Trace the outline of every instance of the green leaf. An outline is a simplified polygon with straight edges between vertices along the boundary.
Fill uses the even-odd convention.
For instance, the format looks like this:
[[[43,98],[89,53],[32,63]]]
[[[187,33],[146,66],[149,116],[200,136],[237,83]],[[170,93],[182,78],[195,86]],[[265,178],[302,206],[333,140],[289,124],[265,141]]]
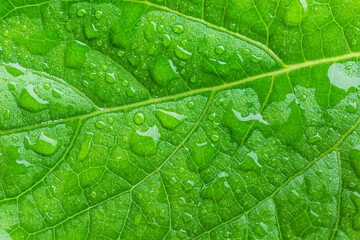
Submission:
[[[126,0],[104,1],[42,1],[0,0],[0,239],[202,239],[360,239],[360,88],[360,1],[258,0],[218,0],[146,1]]]

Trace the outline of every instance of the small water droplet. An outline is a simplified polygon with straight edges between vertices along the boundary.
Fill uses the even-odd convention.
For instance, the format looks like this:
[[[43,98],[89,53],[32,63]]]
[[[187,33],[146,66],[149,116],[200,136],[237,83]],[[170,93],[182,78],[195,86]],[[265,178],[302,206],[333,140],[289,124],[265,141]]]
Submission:
[[[84,80],[81,81],[83,82],[81,82],[84,87],[88,87],[89,84],[88,81]]]
[[[193,109],[195,105],[194,102],[191,101],[187,103],[187,105],[189,109]]]
[[[212,135],[211,138],[212,141],[215,142],[219,141],[219,136],[217,135]]]
[[[243,54],[248,55],[250,54],[250,50],[246,48],[244,49],[243,50]]]
[[[178,231],[177,230],[176,236],[181,239],[184,239],[187,235],[186,231],[182,229]]]
[[[5,30],[3,34],[3,35],[7,37],[8,35],[9,37],[9,31],[7,30]]]
[[[292,189],[289,197],[289,201],[294,204],[296,204],[298,201],[300,196],[296,190],[294,189],[293,191]]]
[[[217,46],[217,48],[216,46],[214,50],[216,54],[221,55],[225,52],[225,50],[224,46]]]
[[[218,99],[216,102],[216,106],[221,106],[223,103],[224,99]]]
[[[351,102],[346,105],[346,110],[350,113],[355,113],[357,110],[357,103],[355,102]]]
[[[106,124],[102,121],[98,121],[98,123],[97,121],[95,125],[98,129],[102,129],[105,128]]]
[[[82,143],[80,150],[77,155],[77,159],[80,161],[84,160],[88,155],[90,151],[92,143],[93,135],[94,137],[93,133],[89,132],[87,132],[85,136],[85,140]]]
[[[119,50],[118,52],[117,50],[117,55],[120,57],[124,56],[125,52],[121,50]]]
[[[96,11],[95,15],[96,19],[100,20],[101,18],[103,13],[100,11]]]
[[[258,157],[256,153],[252,151],[246,155],[245,160],[241,163],[240,168],[245,171],[253,171],[257,172],[261,170],[262,167],[258,161]]]
[[[311,144],[313,144],[323,139],[322,138],[319,134],[317,134],[308,138],[308,142]]]
[[[44,83],[44,86],[43,86],[45,90],[49,90],[51,86],[51,84],[49,83]]]
[[[251,55],[251,61],[255,63],[257,63],[261,61],[261,57],[259,57],[255,55]]]
[[[215,120],[216,115],[215,111],[214,113],[211,113],[208,117],[209,120],[211,121]]]
[[[263,154],[263,160],[267,161],[269,159],[267,154]]]
[[[107,73],[105,77],[106,82],[107,82],[111,84],[115,83],[116,81],[115,74],[113,73]]]
[[[178,45],[177,46],[175,49],[175,52],[176,56],[180,58],[180,59],[187,60],[191,58],[192,54],[192,53],[186,50]]]
[[[59,98],[57,99],[62,98],[62,93],[63,95],[62,91],[58,90],[60,89],[55,88],[53,89],[52,90],[52,96],[55,98]]]
[[[99,33],[94,24],[89,23],[84,25],[84,29],[85,37],[89,40],[91,40],[97,38],[99,35]]]
[[[82,9],[78,9],[76,13],[78,17],[82,17],[86,14],[86,10]]]
[[[165,34],[164,36],[163,34],[163,44],[166,48],[167,47],[171,45],[171,37],[169,35]]]
[[[144,123],[144,120],[145,118],[143,114],[144,113],[138,112],[134,115],[134,120],[135,124],[139,125]]]
[[[138,61],[139,61],[137,57],[132,55],[130,56],[128,56],[127,60],[128,60],[130,64],[134,67],[138,65]]]
[[[184,191],[187,192],[191,191],[193,189],[194,183],[194,182],[189,180],[183,184]]]
[[[96,192],[91,192],[91,198],[96,198]]]
[[[128,97],[132,97],[136,95],[135,94],[136,90],[132,87],[131,87],[127,89],[126,92],[126,93]]]
[[[181,24],[177,24],[175,25],[174,25],[171,27],[174,33],[176,33],[180,34],[184,32],[184,28]]]
[[[128,86],[128,81],[127,80],[123,80],[122,85],[123,86],[125,87]]]
[[[192,216],[192,215],[188,213],[184,213],[183,215],[183,219],[186,223],[187,222],[191,221],[193,217]]]

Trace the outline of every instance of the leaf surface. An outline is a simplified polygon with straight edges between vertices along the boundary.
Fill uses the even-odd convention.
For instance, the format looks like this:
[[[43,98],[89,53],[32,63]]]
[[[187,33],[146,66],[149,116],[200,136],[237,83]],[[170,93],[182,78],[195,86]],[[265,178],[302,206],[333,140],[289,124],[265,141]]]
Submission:
[[[0,0],[0,239],[288,239],[360,239],[360,104],[359,25],[360,1],[253,0],[113,1],[44,1]]]

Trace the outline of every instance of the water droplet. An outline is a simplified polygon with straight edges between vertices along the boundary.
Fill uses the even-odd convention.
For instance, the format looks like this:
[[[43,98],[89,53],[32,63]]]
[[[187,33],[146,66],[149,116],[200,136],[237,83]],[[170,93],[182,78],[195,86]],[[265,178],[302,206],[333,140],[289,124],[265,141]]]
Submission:
[[[124,56],[125,52],[120,50],[118,52],[117,50],[117,55],[120,57]]]
[[[263,154],[263,160],[267,161],[269,159],[267,154]]]
[[[319,134],[317,134],[308,138],[308,142],[311,144],[313,144],[323,139],[322,138]]]
[[[355,174],[359,177],[360,177],[360,145],[357,145],[351,149],[349,153],[350,159],[350,163],[352,167],[354,170]]]
[[[111,125],[114,121],[112,117],[108,117],[107,121],[108,121]]]
[[[125,80],[122,82],[122,86],[126,87],[127,85],[128,87],[128,82],[129,81]]]
[[[224,99],[218,99],[216,102],[216,106],[221,106],[223,103]]]
[[[26,139],[24,143],[25,143],[25,148],[29,149],[29,148],[33,150],[35,152],[42,155],[46,156],[50,156],[54,154],[58,148],[58,141],[52,138],[47,136],[42,132],[38,139],[33,143],[30,141],[29,137],[25,137]]]
[[[68,44],[65,50],[64,59],[64,63],[66,67],[76,69],[80,69],[82,68],[87,56],[88,48],[85,44],[77,41],[73,41]]]
[[[9,37],[9,31],[7,30],[5,30],[3,34],[3,35],[7,37],[8,35]]]
[[[98,121],[98,123],[97,121],[95,125],[98,129],[102,129],[105,128],[106,124],[102,121]]]
[[[91,40],[97,38],[99,35],[99,33],[94,24],[92,24],[88,23],[90,24],[85,24],[84,28],[85,36],[88,40]]]
[[[96,11],[95,15],[96,19],[100,20],[101,18],[103,13],[100,11]]]
[[[50,83],[44,83],[44,86],[43,86],[45,90],[49,90],[51,85]]]
[[[52,96],[55,98],[62,98],[62,93],[63,95],[62,91],[61,91],[56,88],[52,89]]]
[[[91,194],[91,198],[96,198],[96,192],[92,192]]]
[[[298,203],[298,201],[300,197],[300,196],[296,190],[294,189],[295,190],[291,190],[291,192],[289,196],[289,201],[294,204]]]
[[[186,192],[188,192],[192,190],[194,185],[194,182],[189,180],[183,184],[184,190]]]
[[[183,215],[183,219],[186,223],[187,222],[191,221],[193,217],[192,216],[192,215],[188,213],[184,213]]]
[[[212,127],[213,129],[217,129],[218,128],[220,123],[214,122],[213,121]]]
[[[282,157],[281,159],[281,163],[285,164],[286,163],[290,160],[289,159],[288,157]]]
[[[190,79],[191,83],[196,83],[197,79],[196,81],[196,76],[194,75],[192,75]]]
[[[88,87],[89,84],[88,81],[84,80],[81,82],[84,87]]]
[[[126,92],[126,93],[128,97],[132,97],[136,95],[135,94],[136,90],[132,87],[131,87],[127,89]]]
[[[215,120],[216,115],[215,111],[214,113],[211,113],[208,117],[209,120],[211,121]]]
[[[128,56],[127,60],[128,60],[130,64],[134,67],[137,66],[138,62],[138,58],[136,56],[130,55],[132,56]]]
[[[83,9],[78,9],[76,13],[78,17],[83,17],[86,13],[87,12]]]
[[[19,106],[28,111],[33,112],[38,112],[44,110],[48,108],[49,104],[48,102],[43,100],[35,93],[33,85],[28,85],[23,89],[19,98],[17,98],[17,102]]]
[[[164,36],[163,34],[163,44],[166,48],[167,47],[171,45],[171,37],[169,35],[165,34]]]
[[[99,47],[102,46],[103,43],[102,40],[97,41],[96,43]]]
[[[12,139],[13,142],[16,142],[20,139],[16,136],[13,136]]]
[[[85,138],[85,139],[82,143],[80,150],[77,155],[77,159],[80,161],[84,160],[88,155],[90,151],[92,143],[93,135],[94,137],[93,133],[87,132]]]
[[[48,70],[49,68],[48,64],[44,62],[42,63],[42,67],[44,70]]]
[[[184,32],[184,27],[182,25],[178,24],[174,25],[171,27],[174,33],[176,33],[180,34]]]
[[[215,142],[219,141],[219,136],[217,135],[212,135],[211,138],[212,141]]]
[[[180,58],[180,59],[187,60],[191,58],[192,54],[192,53],[186,50],[178,45],[177,46],[175,49],[175,52],[176,56]]]
[[[107,73],[105,77],[106,82],[107,82],[111,84],[115,83],[116,81],[115,74],[113,73]]]
[[[333,166],[331,162],[327,161],[325,163],[328,169],[333,169]]]
[[[256,153],[252,151],[246,155],[245,160],[241,163],[240,168],[245,171],[256,171],[256,172],[260,171],[262,167],[258,161],[258,157]]]
[[[10,110],[8,109],[6,109],[4,115],[4,119],[6,120],[10,118]]]
[[[195,105],[193,104],[195,103],[191,101],[187,103],[187,105],[189,109],[193,109]]]
[[[262,58],[255,55],[251,55],[251,61],[255,63],[256,63],[260,62]]]
[[[144,113],[138,112],[134,115],[134,120],[135,124],[139,125],[144,123],[144,120],[145,118],[143,114]]]
[[[158,127],[155,124],[153,127],[149,127],[147,131],[144,132],[136,129],[136,133],[132,133],[131,138],[129,143],[131,149],[135,154],[139,156],[146,157],[156,154],[160,139],[160,135]]]
[[[217,46],[217,48],[216,46],[214,50],[216,54],[221,55],[225,52],[225,50],[224,46]]]
[[[178,231],[177,230],[176,236],[181,239],[184,239],[187,235],[186,231],[182,229]]]
[[[152,78],[157,85],[161,86],[165,86],[171,81],[178,77],[178,72],[177,74],[176,68],[171,60],[168,60],[164,55],[157,57],[153,66],[152,65],[151,73]]]
[[[357,103],[355,102],[351,102],[346,105],[346,110],[350,113],[355,113],[357,110]]]
[[[244,49],[243,50],[243,54],[248,55],[250,54],[250,50],[246,48]]]
[[[254,231],[258,236],[263,237],[267,236],[269,234],[267,225],[265,223],[261,222],[260,223],[256,223],[254,227]]]
[[[214,145],[208,142],[204,142],[200,143],[195,143],[191,149],[190,153],[191,157],[191,159],[187,159],[187,165],[189,169],[190,170],[194,172],[201,171],[207,168],[212,161],[215,156],[218,152]]]
[[[158,118],[164,128],[171,130],[172,130],[179,126],[186,118],[186,116],[175,112],[168,111],[161,109],[156,109],[155,112],[156,117]]]
[[[352,226],[354,230],[359,231],[360,229],[360,194],[356,192],[353,192],[351,195],[351,199],[353,202],[356,208],[357,213],[354,217],[352,222]]]

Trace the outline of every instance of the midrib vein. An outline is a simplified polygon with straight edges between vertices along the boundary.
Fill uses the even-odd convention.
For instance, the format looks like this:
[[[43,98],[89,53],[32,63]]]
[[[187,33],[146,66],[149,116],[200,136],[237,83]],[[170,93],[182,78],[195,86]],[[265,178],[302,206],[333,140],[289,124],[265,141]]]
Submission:
[[[93,112],[86,114],[70,117],[65,119],[55,120],[47,122],[19,128],[7,130],[0,131],[0,135],[8,134],[22,131],[29,130],[40,127],[45,127],[50,125],[62,123],[74,120],[82,119],[82,120],[102,114],[106,113],[110,113],[123,110],[134,108],[145,105],[150,104],[158,103],[170,100],[175,100],[180,98],[187,97],[192,95],[204,93],[209,92],[214,92],[257,80],[263,78],[276,76],[293,71],[308,67],[316,66],[316,65],[340,61],[347,59],[352,58],[360,57],[360,52],[358,53],[352,53],[336,57],[318,60],[303,63],[289,66],[280,70],[275,71],[254,76],[244,79],[222,85],[204,88],[191,90],[187,92],[181,93],[175,95],[157,98],[153,98],[143,101],[126,105],[116,107],[99,109]]]

